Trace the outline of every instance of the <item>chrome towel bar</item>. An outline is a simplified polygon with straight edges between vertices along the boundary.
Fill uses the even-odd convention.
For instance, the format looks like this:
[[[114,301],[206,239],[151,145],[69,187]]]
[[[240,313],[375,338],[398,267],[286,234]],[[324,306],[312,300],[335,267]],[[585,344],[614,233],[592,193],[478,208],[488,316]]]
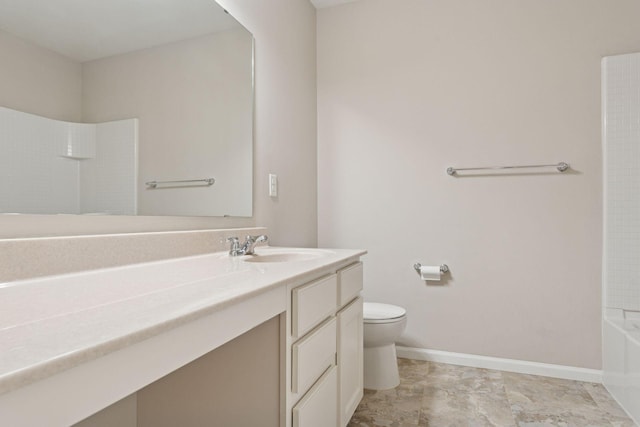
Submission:
[[[531,168],[554,167],[560,172],[564,172],[571,168],[569,164],[565,162],[561,162],[556,164],[528,165],[508,166],[481,167],[469,168],[458,168],[450,167],[446,169],[448,175],[452,176],[456,175],[458,171],[488,170],[499,170],[512,169]]]
[[[154,181],[146,182],[145,185],[151,189],[156,189],[159,185],[174,184],[181,184],[198,183],[202,183],[206,186],[212,186],[215,182],[215,178],[206,178],[204,179],[185,180],[165,181]]]

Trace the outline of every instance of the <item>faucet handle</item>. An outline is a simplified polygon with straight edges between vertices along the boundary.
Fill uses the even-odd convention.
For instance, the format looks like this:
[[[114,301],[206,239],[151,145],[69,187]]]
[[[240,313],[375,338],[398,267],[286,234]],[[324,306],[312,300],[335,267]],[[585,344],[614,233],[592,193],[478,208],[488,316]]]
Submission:
[[[268,241],[268,236],[264,235],[257,235],[253,236],[251,235],[247,235],[245,241],[246,244],[248,242],[253,243],[257,243],[264,242]]]
[[[240,243],[238,237],[228,237],[227,240],[230,244],[230,249],[229,254],[236,256],[240,248]]]
[[[266,242],[269,238],[265,235],[259,235],[257,236],[247,235],[244,243],[242,248],[245,255],[254,255],[254,248],[256,244],[262,242]]]

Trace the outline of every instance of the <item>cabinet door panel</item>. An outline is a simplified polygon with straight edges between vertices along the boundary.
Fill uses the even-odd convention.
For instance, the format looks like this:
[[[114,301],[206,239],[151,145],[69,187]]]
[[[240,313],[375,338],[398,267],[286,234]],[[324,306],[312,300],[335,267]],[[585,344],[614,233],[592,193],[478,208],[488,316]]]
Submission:
[[[339,426],[346,426],[356,409],[363,395],[363,297],[359,297],[338,314],[338,364],[339,386],[338,394],[339,406]]]

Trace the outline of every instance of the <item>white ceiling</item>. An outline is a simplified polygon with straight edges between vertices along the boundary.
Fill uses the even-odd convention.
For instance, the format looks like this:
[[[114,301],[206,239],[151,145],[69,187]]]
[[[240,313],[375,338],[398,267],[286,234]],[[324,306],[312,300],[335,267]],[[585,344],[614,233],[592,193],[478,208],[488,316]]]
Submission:
[[[235,27],[240,25],[213,0],[0,0],[0,29],[81,62],[187,39]]]
[[[312,4],[318,9],[320,8],[324,8],[333,6],[352,2],[356,1],[358,0],[311,0]]]

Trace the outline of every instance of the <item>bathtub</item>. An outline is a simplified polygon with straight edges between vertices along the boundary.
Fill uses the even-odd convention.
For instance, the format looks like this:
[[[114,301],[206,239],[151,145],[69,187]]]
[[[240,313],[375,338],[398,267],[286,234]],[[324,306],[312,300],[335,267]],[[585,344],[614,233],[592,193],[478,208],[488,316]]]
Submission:
[[[612,395],[634,420],[640,426],[640,312],[634,312],[616,309],[606,309],[603,321],[603,383]]]

